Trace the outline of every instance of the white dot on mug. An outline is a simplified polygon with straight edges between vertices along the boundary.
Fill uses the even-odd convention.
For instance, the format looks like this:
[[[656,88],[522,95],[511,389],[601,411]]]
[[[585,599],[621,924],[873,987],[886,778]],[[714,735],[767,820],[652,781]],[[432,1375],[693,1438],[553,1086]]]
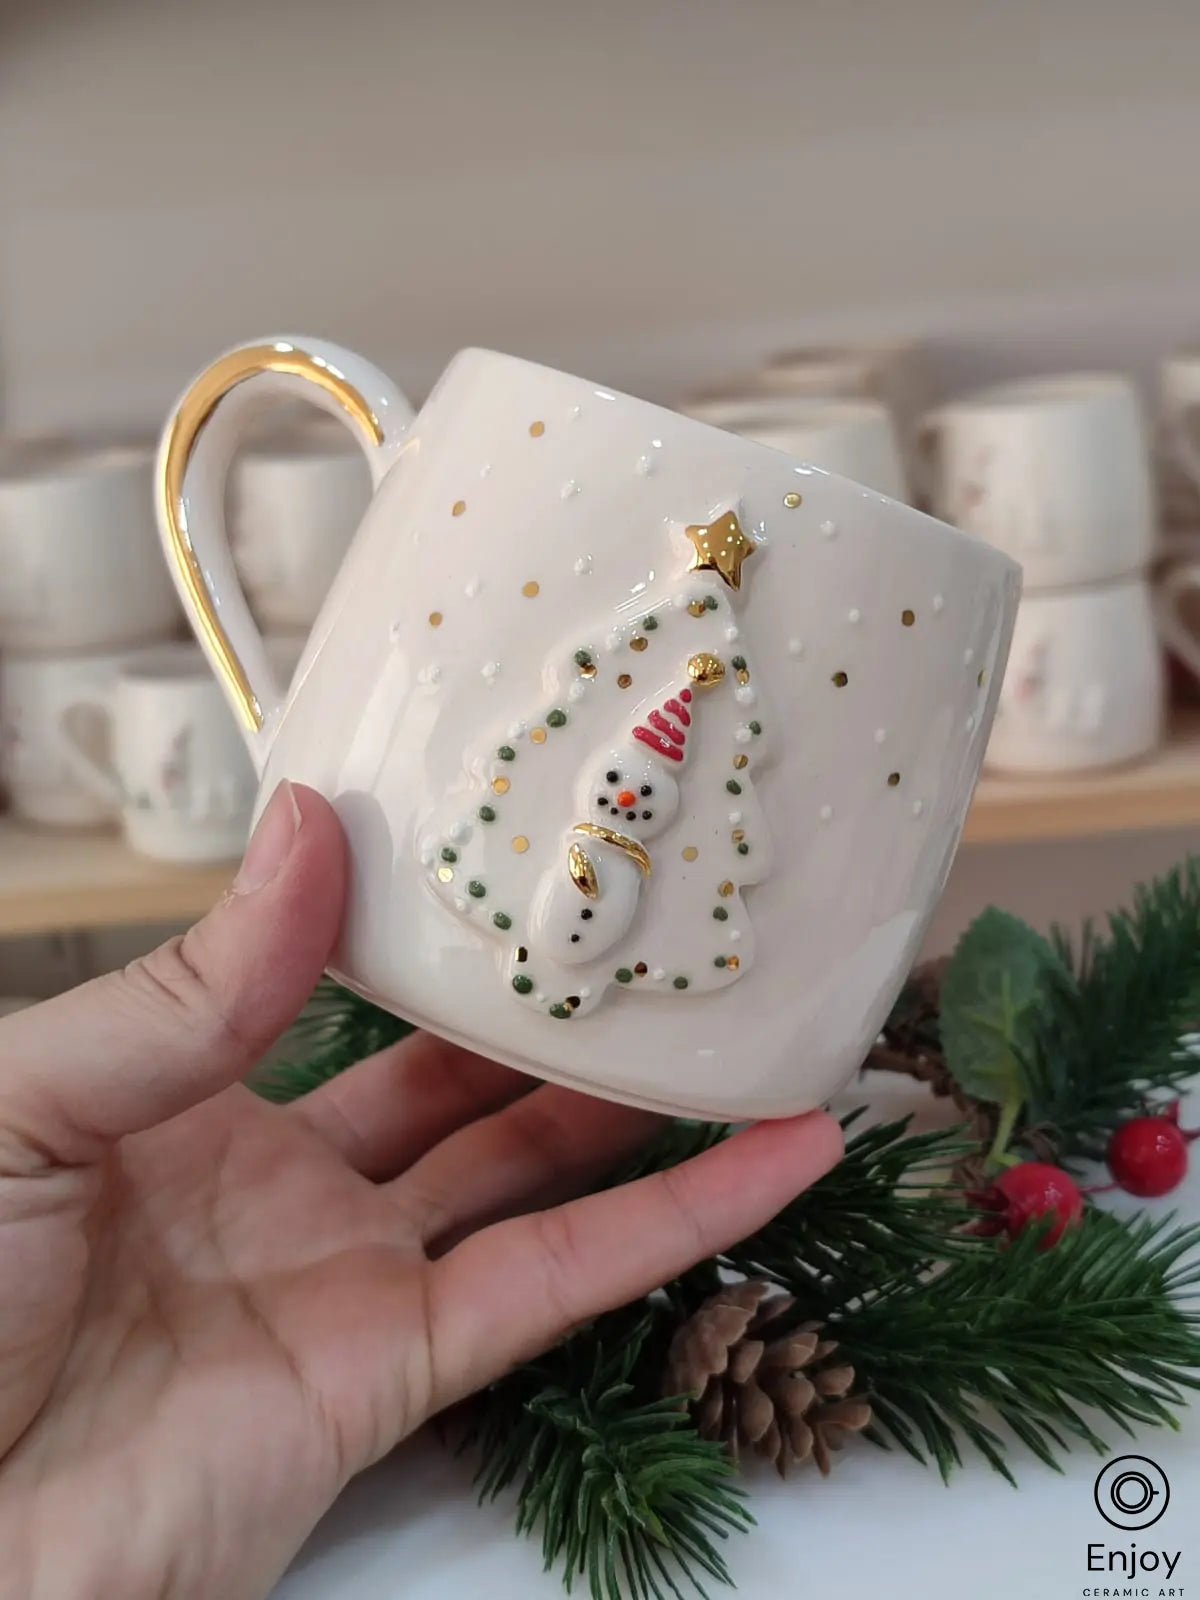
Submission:
[[[735,741],[740,744],[748,744],[753,736],[748,726],[741,726],[735,732]]]
[[[744,705],[753,705],[757,698],[755,690],[749,686],[741,686],[735,692],[735,697],[738,703]]]
[[[879,728],[875,730],[874,738],[876,745],[882,745],[886,740],[887,734],[885,728]]]
[[[790,656],[798,658],[803,654],[803,642],[798,638],[791,638],[787,644],[787,651]]]
[[[924,802],[919,799],[912,801],[911,811],[914,817],[918,817],[923,813],[924,807]]]
[[[591,555],[585,555],[578,558],[574,564],[574,571],[576,575],[581,576],[589,574],[593,568],[593,561]]]
[[[729,625],[725,630],[725,637],[728,642],[734,642],[739,636],[739,631],[736,625]]]
[[[481,674],[487,682],[491,685],[495,683],[501,671],[501,664],[497,661],[493,660],[485,663],[481,670]]]
[[[851,608],[847,615],[847,620],[852,625],[858,624],[861,620],[862,614],[860,608]]]
[[[833,816],[833,809],[831,805],[826,804],[821,807],[819,813],[819,817],[822,822],[828,822],[832,820]]]
[[[837,524],[831,520],[825,520],[819,526],[819,530],[822,536],[827,539],[831,539],[835,537],[838,531]]]
[[[932,599],[932,608],[935,613],[939,614],[944,610],[945,604],[944,596],[939,593],[934,595]]]
[[[975,652],[973,648],[969,647],[964,652],[963,660],[964,664],[968,666],[972,664],[975,658]]]
[[[729,942],[734,943],[740,942],[742,935],[741,930],[736,928],[729,929]]]
[[[666,974],[665,968],[654,968],[651,974],[653,980],[659,982],[665,980]]]
[[[568,408],[567,414],[568,420],[578,420],[582,413],[582,408],[578,403]]]
[[[562,500],[567,500],[579,494],[581,486],[577,480],[571,479],[565,482],[560,492]]]
[[[652,459],[649,455],[643,454],[637,460],[634,470],[637,475],[645,477],[651,475],[654,470],[654,463]]]
[[[469,599],[477,598],[482,588],[481,581],[477,576],[474,576],[467,581],[464,587],[464,595]]]
[[[976,717],[972,714],[966,718],[966,727],[968,734],[974,731],[976,724]]]

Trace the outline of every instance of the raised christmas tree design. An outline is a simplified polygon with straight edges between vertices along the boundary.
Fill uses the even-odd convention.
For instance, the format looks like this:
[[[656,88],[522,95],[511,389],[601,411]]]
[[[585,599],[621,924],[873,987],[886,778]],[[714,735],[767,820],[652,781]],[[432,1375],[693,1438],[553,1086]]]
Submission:
[[[635,619],[606,616],[550,653],[545,688],[531,696],[526,714],[494,730],[467,753],[466,805],[461,797],[424,832],[419,847],[434,888],[448,909],[500,944],[499,976],[517,999],[561,1020],[584,1014],[615,990],[686,996],[731,984],[754,960],[754,937],[742,890],[766,876],[770,848],[753,782],[767,745],[759,689],[730,598],[752,544],[729,509],[711,522],[686,528],[694,552],[688,570],[662,579]]]

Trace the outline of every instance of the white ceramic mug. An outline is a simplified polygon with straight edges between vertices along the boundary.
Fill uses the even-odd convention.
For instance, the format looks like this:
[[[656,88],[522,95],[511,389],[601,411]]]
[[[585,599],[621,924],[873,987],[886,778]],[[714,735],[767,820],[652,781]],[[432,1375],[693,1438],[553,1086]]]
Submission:
[[[1165,359],[1160,365],[1157,451],[1160,505],[1163,523],[1170,529],[1189,529],[1195,537],[1200,527],[1200,351],[1181,351]]]
[[[863,398],[883,403],[894,420],[906,462],[906,476],[916,489],[923,489],[918,438],[919,422],[928,409],[932,398],[925,348],[920,340],[893,339],[803,347],[779,352],[762,369],[758,380],[770,390],[794,396]]]
[[[1067,773],[1122,764],[1148,755],[1160,742],[1163,733],[1164,673],[1149,585],[1142,577],[1077,591],[1026,595],[1020,607],[1005,681],[986,759],[987,770],[1017,774]]]
[[[714,402],[703,419],[900,500],[907,499],[909,493],[895,427],[888,409],[878,401],[837,398],[764,397],[755,404],[749,399],[731,402],[723,414]]]
[[[60,656],[6,657],[0,672],[0,763],[14,814],[42,826],[75,828],[96,826],[116,820],[117,808],[112,799],[81,782],[67,723],[68,709],[79,700],[104,697],[123,665],[145,653],[141,650]],[[74,733],[101,759],[107,743],[104,728],[79,724]]]
[[[349,840],[353,883],[333,970],[340,980],[417,1023],[524,1070],[607,1097],[710,1117],[780,1116],[819,1104],[858,1067],[912,962],[959,839],[989,729],[1019,590],[1019,570],[1003,555],[890,499],[751,442],[559,372],[479,349],[456,356],[416,419],[390,381],[359,356],[313,339],[278,338],[229,352],[189,387],[166,426],[158,464],[163,545],[197,630],[240,718],[262,780],[259,809],[282,778],[314,786],[334,802]],[[365,450],[377,491],[323,608],[285,702],[236,580],[221,519],[223,473],[256,392],[305,389],[346,417]]]
[[[327,427],[294,427],[257,440],[241,452],[230,477],[229,527],[235,562],[253,613],[263,627],[276,632],[306,630],[312,626],[371,496],[371,479],[361,454],[342,430],[323,419]]]
[[[1154,532],[1154,503],[1148,439],[1140,400],[1133,384],[1117,374],[1074,374],[1001,384],[958,399],[927,415],[921,437],[931,464],[931,502],[939,515],[1001,548],[1023,564],[1026,592],[1110,581],[1142,571],[1152,557]]]
[[[81,783],[97,797],[120,811],[128,845],[142,855],[165,861],[207,862],[237,859],[245,847],[256,787],[255,774],[233,715],[199,648],[182,644],[148,652],[124,664],[103,694],[80,695],[64,714],[64,725],[73,745],[71,761]],[[99,722],[107,725],[107,756],[96,754],[96,741],[86,736]]]
[[[1162,573],[1156,587],[1156,609],[1160,636],[1175,658],[1184,665],[1196,680],[1200,682],[1200,561],[1185,561],[1169,567]]]
[[[68,440],[10,441],[0,446],[0,647],[24,653],[96,652],[169,637],[182,626],[178,602],[157,555],[152,492],[153,450],[131,446],[90,446]]]

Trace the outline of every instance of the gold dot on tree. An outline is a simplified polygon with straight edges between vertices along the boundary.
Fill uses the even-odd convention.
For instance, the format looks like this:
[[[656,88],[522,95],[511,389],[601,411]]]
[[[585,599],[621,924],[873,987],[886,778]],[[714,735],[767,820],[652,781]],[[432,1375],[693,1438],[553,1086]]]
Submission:
[[[748,764],[749,758],[743,754],[736,754],[733,759],[733,766],[735,770],[743,770]]]
[[[698,857],[699,851],[696,846],[690,845],[683,848],[682,853],[682,859],[689,862],[695,861]]]
[[[726,880],[719,885],[718,893],[721,897],[730,897],[734,892],[735,887],[732,881]]]
[[[699,687],[711,687],[721,682],[725,674],[725,666],[722,660],[710,652],[699,652],[688,659],[687,670],[689,679]]]
[[[543,436],[545,432],[545,421],[537,420],[530,424],[529,431],[531,436],[537,438]]]
[[[906,608],[901,612],[901,621],[903,626],[910,627],[914,625],[916,619],[915,613],[912,609]]]
[[[707,610],[702,599],[695,599],[688,603],[687,609],[690,615],[697,618],[704,616]]]
[[[539,727],[535,727],[530,732],[529,738],[536,744],[542,744],[546,741],[547,735],[545,728]]]
[[[887,780],[888,786],[893,787],[898,786],[901,780],[901,776],[899,772],[894,771],[888,774]]]
[[[511,842],[511,846],[514,852],[519,854],[523,854],[527,852],[529,848],[529,841],[527,837],[523,835],[516,835]]]
[[[794,491],[785,494],[783,501],[784,506],[790,509],[796,509],[802,502],[802,495]]]
[[[981,669],[977,676],[977,686],[981,688],[986,684],[986,670]]]
[[[637,976],[645,976],[648,970],[647,963],[640,961],[635,964],[634,971]]]
[[[848,674],[844,671],[839,670],[833,674],[831,680],[834,685],[838,687],[845,687],[848,683]]]
[[[618,676],[617,681],[618,687],[622,689],[626,689],[630,687],[633,681],[631,675],[627,673],[623,673]]]
[[[732,842],[736,844],[743,842],[745,837],[745,830],[738,828],[732,831],[731,836]]]
[[[466,511],[466,502],[463,500],[458,500],[452,506],[452,514],[455,518],[460,516]]]
[[[452,881],[454,876],[453,869],[447,866],[438,867],[437,876],[440,882],[444,883],[448,883]]]
[[[522,594],[528,598],[534,598],[540,593],[540,584],[535,580],[530,580],[523,585],[522,590]]]
[[[428,619],[429,625],[434,628],[440,627],[444,619],[443,613],[435,610],[430,613]]]
[[[498,776],[492,780],[492,790],[498,795],[504,795],[510,790],[510,780],[503,776]]]
[[[631,650],[640,653],[646,650],[648,646],[648,641],[644,636],[636,635],[630,639],[629,643]]]
[[[727,968],[735,971],[740,968],[740,958],[734,954],[726,958],[726,964]]]

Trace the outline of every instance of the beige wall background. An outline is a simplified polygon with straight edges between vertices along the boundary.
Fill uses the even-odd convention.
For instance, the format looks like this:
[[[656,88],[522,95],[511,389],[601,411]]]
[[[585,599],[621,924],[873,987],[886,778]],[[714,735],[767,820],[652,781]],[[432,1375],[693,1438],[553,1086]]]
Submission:
[[[1200,215],[1191,168],[1200,142],[1200,8],[1185,0],[1013,0],[986,6],[939,0],[607,0],[603,6],[568,0],[322,0],[12,0],[0,9],[0,416],[9,429],[154,423],[191,371],[224,344],[268,331],[315,330],[367,350],[419,397],[456,347],[477,342],[514,350],[658,399],[753,362],[776,344],[902,332],[927,338],[935,387],[941,393],[1010,372],[1118,364],[1149,378],[1161,351],[1200,336]],[[997,899],[1043,923],[1102,909],[1196,842],[1179,834],[963,852],[930,939],[942,948],[981,903]],[[125,954],[131,935],[0,954],[4,985]]]

